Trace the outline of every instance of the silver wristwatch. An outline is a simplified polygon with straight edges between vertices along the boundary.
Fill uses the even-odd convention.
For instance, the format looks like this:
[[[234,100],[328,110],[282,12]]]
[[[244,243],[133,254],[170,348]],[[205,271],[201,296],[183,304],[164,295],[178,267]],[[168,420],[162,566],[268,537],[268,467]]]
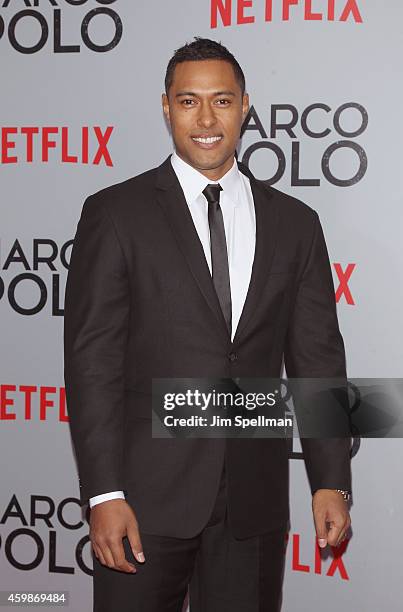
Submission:
[[[351,497],[351,492],[346,490],[344,490],[336,489],[336,491],[342,494],[345,501],[349,501]]]

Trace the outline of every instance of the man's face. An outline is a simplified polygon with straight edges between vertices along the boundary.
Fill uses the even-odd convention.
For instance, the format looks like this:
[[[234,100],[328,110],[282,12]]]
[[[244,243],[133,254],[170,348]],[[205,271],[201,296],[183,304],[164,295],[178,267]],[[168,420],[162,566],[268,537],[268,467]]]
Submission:
[[[177,154],[185,161],[212,180],[219,180],[231,167],[242,124],[249,108],[247,93],[243,96],[232,66],[229,62],[222,60],[184,61],[176,66],[172,84],[167,95],[162,96],[163,111],[170,125]]]

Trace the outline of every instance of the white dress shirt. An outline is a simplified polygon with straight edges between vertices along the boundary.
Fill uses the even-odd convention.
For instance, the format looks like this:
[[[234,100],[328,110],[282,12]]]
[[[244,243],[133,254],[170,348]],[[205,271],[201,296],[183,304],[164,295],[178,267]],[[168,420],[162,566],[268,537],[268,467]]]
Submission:
[[[180,183],[205,255],[207,263],[211,273],[211,260],[210,237],[208,218],[208,203],[202,192],[209,183],[219,183],[222,188],[220,195],[220,204],[222,212],[227,245],[231,294],[232,316],[232,341],[234,336],[242,311],[249,285],[255,249],[256,224],[254,203],[249,178],[239,171],[235,157],[232,167],[218,182],[210,180],[186,162],[175,152],[171,156],[172,166]],[[119,498],[125,499],[123,491],[116,491],[89,498],[90,507],[107,500]]]

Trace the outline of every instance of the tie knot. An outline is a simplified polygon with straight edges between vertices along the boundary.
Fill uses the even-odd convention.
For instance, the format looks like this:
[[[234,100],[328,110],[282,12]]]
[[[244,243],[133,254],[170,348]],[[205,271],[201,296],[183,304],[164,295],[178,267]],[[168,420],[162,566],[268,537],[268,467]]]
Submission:
[[[221,185],[218,183],[216,184],[208,184],[205,188],[202,193],[204,194],[209,204],[214,203],[219,203],[220,193],[222,189]]]

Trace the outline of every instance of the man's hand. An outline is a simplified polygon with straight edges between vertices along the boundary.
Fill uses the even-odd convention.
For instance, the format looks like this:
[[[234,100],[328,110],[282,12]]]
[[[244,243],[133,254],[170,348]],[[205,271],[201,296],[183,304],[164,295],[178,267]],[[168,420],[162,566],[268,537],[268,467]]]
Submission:
[[[133,553],[138,562],[145,562],[138,526],[138,523],[134,512],[130,505],[123,499],[113,499],[95,505],[91,510],[90,515],[90,539],[93,547],[94,553],[101,563],[113,569],[129,573],[134,573],[137,571],[134,565],[126,560],[122,539],[125,535],[128,537]]]
[[[328,544],[332,546],[338,546],[345,538],[346,533],[350,526],[351,522],[347,503],[339,492],[331,489],[320,489],[315,492],[312,501],[312,505],[315,527],[319,545],[322,549]],[[328,530],[326,523],[330,524]]]

